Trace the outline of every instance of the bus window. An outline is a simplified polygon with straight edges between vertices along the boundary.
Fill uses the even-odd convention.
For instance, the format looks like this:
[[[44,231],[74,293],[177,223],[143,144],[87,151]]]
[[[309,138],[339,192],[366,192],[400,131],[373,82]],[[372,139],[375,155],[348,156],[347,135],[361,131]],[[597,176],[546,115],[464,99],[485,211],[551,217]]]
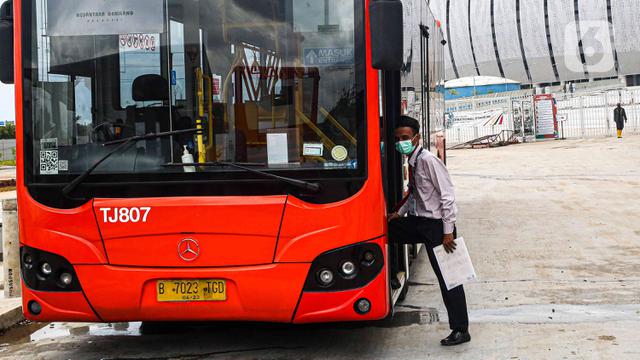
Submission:
[[[171,44],[170,48],[171,56],[171,72],[170,76],[172,99],[172,106],[184,107],[184,102],[186,99],[186,77],[185,60],[184,37],[184,25],[178,21],[170,20],[170,38]]]
[[[93,123],[93,104],[92,83],[92,79],[88,77],[76,77],[74,84],[74,110],[75,116],[74,120],[78,129],[85,130],[76,135],[76,144],[87,144],[90,140],[90,134],[87,128],[89,126]]]
[[[35,25],[30,35],[40,43],[29,55],[33,60],[24,72],[33,106],[27,117],[33,129],[32,154],[40,154],[55,142],[58,158],[69,166],[41,170],[40,156],[30,159],[34,177],[80,174],[109,150],[105,143],[147,133],[201,128],[200,136],[184,135],[139,142],[106,161],[94,173],[121,174],[183,173],[180,163],[185,146],[198,163],[239,162],[275,171],[329,170],[360,171],[364,170],[364,55],[356,55],[356,41],[365,26],[355,15],[356,3],[333,0],[294,1],[202,0],[191,1],[177,0],[121,1],[123,11],[84,11],[101,7],[98,0],[79,2],[71,0],[31,0]],[[227,168],[201,166],[191,177],[207,173],[228,172]]]
[[[150,74],[161,75],[161,62],[159,41],[160,39],[160,34],[127,34],[119,36],[120,98],[120,105],[123,109],[137,104],[133,97],[133,84],[135,79],[143,75]]]

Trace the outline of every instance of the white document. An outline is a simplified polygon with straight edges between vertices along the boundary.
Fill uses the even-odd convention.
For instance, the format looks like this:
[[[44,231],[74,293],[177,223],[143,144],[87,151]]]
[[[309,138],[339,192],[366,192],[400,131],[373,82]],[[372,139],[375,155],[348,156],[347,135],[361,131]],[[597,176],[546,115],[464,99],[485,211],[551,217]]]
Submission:
[[[287,133],[273,133],[271,134],[267,134],[267,141],[268,163],[270,165],[277,165],[288,164],[289,161],[288,156],[289,149],[288,146],[288,140]]]
[[[473,280],[477,278],[464,238],[459,238],[455,240],[456,245],[456,250],[452,253],[447,253],[443,245],[434,248],[435,255],[448,290],[449,290]]]

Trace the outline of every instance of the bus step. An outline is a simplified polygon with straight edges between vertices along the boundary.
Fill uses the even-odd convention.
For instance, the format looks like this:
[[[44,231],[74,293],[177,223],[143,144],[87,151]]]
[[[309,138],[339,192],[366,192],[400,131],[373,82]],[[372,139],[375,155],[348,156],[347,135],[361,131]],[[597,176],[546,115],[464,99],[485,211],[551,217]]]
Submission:
[[[408,286],[407,281],[406,272],[401,272],[397,274],[398,279],[401,285],[400,289],[396,289],[392,290],[392,303],[395,304],[397,303],[406,285],[407,286]]]

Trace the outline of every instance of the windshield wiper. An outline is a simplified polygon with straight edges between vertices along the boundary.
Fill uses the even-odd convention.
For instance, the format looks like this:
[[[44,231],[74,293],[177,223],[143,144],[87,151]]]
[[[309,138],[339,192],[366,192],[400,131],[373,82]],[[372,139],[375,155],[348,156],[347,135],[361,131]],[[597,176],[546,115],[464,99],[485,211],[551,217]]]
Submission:
[[[151,140],[159,138],[177,135],[192,134],[202,130],[196,129],[188,129],[186,130],[180,130],[157,133],[151,133],[143,135],[134,136],[127,138],[104,143],[103,146],[109,146],[119,144],[117,147],[110,151],[93,164],[93,165],[77,177],[62,189],[62,194],[67,197],[97,168],[105,161],[114,154],[125,149],[132,144],[144,140]]]
[[[208,162],[204,163],[168,163],[163,166],[176,167],[190,166],[201,167],[230,167],[252,173],[265,177],[277,180],[304,190],[316,193],[320,191],[320,184],[291,178],[278,175],[249,167],[257,164],[247,164],[231,162]]]

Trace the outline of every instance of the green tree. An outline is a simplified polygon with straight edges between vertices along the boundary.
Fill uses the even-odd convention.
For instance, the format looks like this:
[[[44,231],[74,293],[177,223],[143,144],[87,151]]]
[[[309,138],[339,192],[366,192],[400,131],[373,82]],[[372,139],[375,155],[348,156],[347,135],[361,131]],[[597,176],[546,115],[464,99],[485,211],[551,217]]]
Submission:
[[[0,139],[15,139],[16,135],[16,131],[15,126],[13,123],[7,123],[7,125],[3,127],[0,127]]]

